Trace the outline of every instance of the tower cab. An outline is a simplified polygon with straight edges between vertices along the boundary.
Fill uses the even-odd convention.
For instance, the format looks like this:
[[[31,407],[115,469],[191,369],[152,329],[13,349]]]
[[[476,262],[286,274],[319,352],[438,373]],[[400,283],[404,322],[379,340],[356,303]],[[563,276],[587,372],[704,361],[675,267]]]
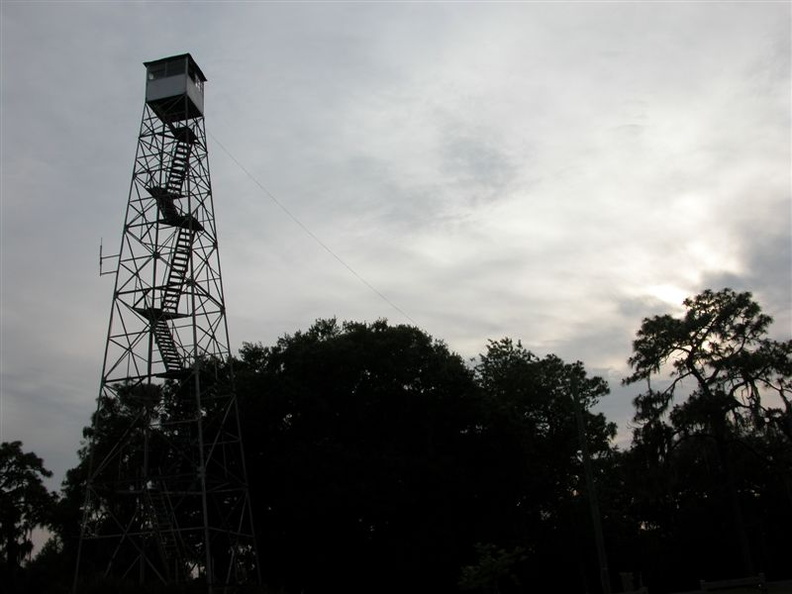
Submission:
[[[170,123],[195,118],[203,115],[205,77],[191,55],[187,53],[144,63],[147,70],[146,102],[163,122]]]

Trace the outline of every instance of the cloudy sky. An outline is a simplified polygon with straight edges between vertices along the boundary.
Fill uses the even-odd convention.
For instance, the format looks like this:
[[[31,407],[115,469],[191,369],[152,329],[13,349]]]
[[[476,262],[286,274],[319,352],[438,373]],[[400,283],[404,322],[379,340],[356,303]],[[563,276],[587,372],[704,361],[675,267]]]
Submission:
[[[53,487],[75,462],[81,432],[95,406],[110,308],[113,277],[97,275],[100,237],[111,254],[119,242],[143,104],[146,61],[189,51],[207,75],[206,122],[232,349],[249,340],[272,344],[279,336],[306,328],[318,317],[416,324],[468,359],[483,351],[488,340],[510,335],[540,355],[555,353],[609,379],[613,391],[601,408],[628,435],[633,390],[620,387],[635,332],[644,316],[680,311],[681,300],[706,288],[750,290],[774,320],[773,336],[788,339],[792,322],[792,201],[790,195],[790,2],[277,3],[251,2],[5,2],[0,3],[2,82],[1,291],[1,440],[21,440],[54,470]],[[272,197],[328,248],[332,254],[294,222]]]

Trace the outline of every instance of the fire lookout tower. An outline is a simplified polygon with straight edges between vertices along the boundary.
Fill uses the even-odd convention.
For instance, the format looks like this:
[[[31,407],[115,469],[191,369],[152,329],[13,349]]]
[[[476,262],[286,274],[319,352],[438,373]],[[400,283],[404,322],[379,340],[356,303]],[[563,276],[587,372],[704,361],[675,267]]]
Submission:
[[[74,590],[79,590],[81,579],[99,574],[111,580],[138,583],[203,583],[209,593],[235,592],[240,584],[258,582],[258,564],[237,406],[229,360],[230,353],[204,124],[204,75],[189,53],[145,63],[147,80],[145,100],[117,267],[98,401],[89,438],[89,467]]]

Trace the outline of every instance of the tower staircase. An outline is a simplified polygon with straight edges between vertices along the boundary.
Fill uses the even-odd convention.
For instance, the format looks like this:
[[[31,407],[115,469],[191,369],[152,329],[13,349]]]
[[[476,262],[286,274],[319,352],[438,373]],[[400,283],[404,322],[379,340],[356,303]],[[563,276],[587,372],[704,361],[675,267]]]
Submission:
[[[161,222],[167,225],[201,230],[202,228],[199,222],[191,215],[182,215],[175,201],[183,197],[182,189],[189,167],[189,161],[193,146],[197,140],[195,133],[187,126],[177,127],[170,125],[174,140],[168,173],[164,186],[148,186],[148,192],[155,198],[161,217]]]
[[[168,192],[175,195],[179,195],[188,169],[188,163],[193,145],[196,139],[195,135],[189,127],[185,126],[178,128],[173,127],[172,131],[176,140],[172,155],[166,186]]]
[[[163,312],[176,315],[183,286],[190,260],[190,255],[194,233],[193,231],[182,227],[178,231],[174,247],[174,251],[172,256],[167,280],[162,292],[161,307]]]
[[[152,323],[155,341],[160,352],[167,373],[183,371],[184,367],[182,358],[179,353],[169,326],[167,320],[164,316],[160,316],[153,319]]]
[[[199,221],[190,214],[184,216],[177,205],[177,200],[183,197],[182,190],[188,170],[192,148],[197,139],[195,133],[187,126],[177,127],[170,123],[169,127],[175,141],[172,148],[165,186],[152,186],[147,189],[156,202],[161,217],[159,222],[164,225],[178,228],[174,244],[165,284],[160,287],[160,306],[158,310],[152,309],[150,316],[154,338],[161,355],[167,375],[178,374],[184,370],[184,363],[177,346],[168,320],[179,316],[178,307],[190,262],[193,241],[196,233],[204,229]]]

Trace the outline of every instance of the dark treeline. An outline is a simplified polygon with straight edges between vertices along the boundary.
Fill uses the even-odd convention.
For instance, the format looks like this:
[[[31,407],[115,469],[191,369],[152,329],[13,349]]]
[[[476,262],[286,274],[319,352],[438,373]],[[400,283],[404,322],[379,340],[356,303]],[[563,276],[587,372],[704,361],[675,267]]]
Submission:
[[[642,321],[629,362],[632,374],[623,381],[636,387],[634,428],[631,446],[621,451],[613,445],[616,427],[594,408],[610,389],[602,378],[589,376],[581,362],[568,363],[554,355],[538,356],[510,338],[490,342],[477,361],[467,362],[415,326],[318,320],[310,329],[282,337],[275,345],[246,344],[233,363],[263,577],[268,592],[401,592],[599,592],[601,579],[581,445],[581,425],[585,431],[613,592],[623,590],[622,573],[654,593],[696,589],[699,579],[721,579],[765,572],[769,580],[791,578],[792,540],[792,341],[773,341],[766,336],[771,321],[748,294],[725,289],[688,299],[683,317],[657,316]],[[68,475],[56,499],[41,492],[42,461],[4,443],[2,463],[2,579],[12,592],[68,592],[73,574],[86,455]],[[24,563],[31,525],[48,525],[54,536],[36,558]],[[37,493],[36,510],[24,511],[20,489]],[[11,488],[8,477],[22,467],[28,469]],[[123,402],[115,411],[123,425]]]

